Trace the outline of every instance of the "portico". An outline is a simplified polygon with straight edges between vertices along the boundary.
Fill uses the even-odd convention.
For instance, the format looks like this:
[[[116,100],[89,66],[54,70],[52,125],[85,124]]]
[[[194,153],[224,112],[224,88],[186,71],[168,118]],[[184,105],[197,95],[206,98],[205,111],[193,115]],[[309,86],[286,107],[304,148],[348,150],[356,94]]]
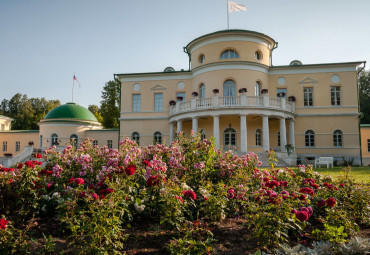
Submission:
[[[187,122],[191,121],[191,130],[195,131],[194,136],[202,129],[209,134],[212,130],[212,135],[218,148],[224,147],[224,149],[237,147],[240,152],[244,153],[248,152],[248,147],[262,147],[263,151],[269,150],[272,146],[270,140],[271,133],[269,125],[274,125],[273,129],[278,129],[280,133],[280,143],[279,150],[286,153],[287,137],[286,120],[289,124],[289,143],[295,148],[294,137],[294,104],[285,100],[284,98],[269,98],[268,96],[254,97],[248,97],[245,95],[225,98],[216,96],[210,99],[200,99],[194,98],[189,102],[178,102],[176,106],[171,107],[169,120],[170,122],[170,140],[172,141],[175,136],[174,126],[177,125],[177,132],[183,131],[183,122]],[[255,139],[248,140],[248,132],[250,138],[257,129],[262,130],[262,144],[259,144],[257,134]],[[227,128],[222,128],[220,124],[222,118],[228,118],[228,122],[233,123],[233,125],[229,124]],[[199,125],[199,119],[208,119],[212,127]],[[254,120],[249,129],[248,116]],[[270,120],[279,120],[277,128],[275,122],[271,124]],[[234,122],[238,117],[239,123]],[[224,127],[228,123],[222,123]],[[257,118],[262,120],[258,123]]]

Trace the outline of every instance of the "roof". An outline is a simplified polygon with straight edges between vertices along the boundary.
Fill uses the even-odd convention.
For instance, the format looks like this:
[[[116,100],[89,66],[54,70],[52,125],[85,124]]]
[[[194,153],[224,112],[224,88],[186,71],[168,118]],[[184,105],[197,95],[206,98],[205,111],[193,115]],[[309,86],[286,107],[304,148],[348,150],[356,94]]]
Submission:
[[[360,127],[370,127],[370,124],[360,124]]]
[[[331,66],[348,65],[357,66],[362,64],[367,62],[365,61],[357,61],[355,62],[346,62],[328,63],[311,64],[293,65],[285,65],[275,66],[271,66],[270,69],[283,68],[288,68],[297,69],[305,67],[325,66]]]
[[[94,114],[87,109],[73,102],[70,102],[59,106],[50,111],[44,118],[43,120],[65,119],[80,120],[96,122],[98,122]]]
[[[263,38],[268,41],[274,46],[276,43],[274,39],[267,35],[259,32],[249,30],[235,29],[229,29],[225,30],[222,30],[211,33],[206,34],[194,39],[190,43],[189,42],[185,48],[188,49],[192,46],[191,45],[197,42],[209,37],[218,36],[224,34],[252,34],[253,36]]]
[[[0,114],[0,118],[2,119],[6,119],[12,121],[14,120],[14,119]]]

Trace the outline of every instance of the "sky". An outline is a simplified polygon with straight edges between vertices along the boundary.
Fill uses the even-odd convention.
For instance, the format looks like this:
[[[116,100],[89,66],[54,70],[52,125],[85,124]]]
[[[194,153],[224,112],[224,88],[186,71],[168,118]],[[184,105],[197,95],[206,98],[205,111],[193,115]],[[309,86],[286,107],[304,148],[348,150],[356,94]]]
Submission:
[[[160,72],[170,65],[177,70],[188,69],[188,58],[182,49],[192,40],[205,34],[227,29],[227,0],[143,0],[137,1],[117,0],[0,0],[0,100],[9,99],[17,93],[25,94],[29,97],[44,97],[49,100],[58,98],[62,104],[70,102],[72,97],[73,73],[75,73],[81,87],[76,86],[74,92],[74,101],[85,107],[92,104],[100,105],[102,89],[105,83],[114,78],[113,74],[120,73]],[[370,69],[370,0],[234,0],[247,7],[247,11],[230,14],[230,29],[242,29],[255,31],[266,34],[279,43],[277,48],[273,53],[273,65],[287,65],[296,58],[304,64],[368,61],[366,69]]]

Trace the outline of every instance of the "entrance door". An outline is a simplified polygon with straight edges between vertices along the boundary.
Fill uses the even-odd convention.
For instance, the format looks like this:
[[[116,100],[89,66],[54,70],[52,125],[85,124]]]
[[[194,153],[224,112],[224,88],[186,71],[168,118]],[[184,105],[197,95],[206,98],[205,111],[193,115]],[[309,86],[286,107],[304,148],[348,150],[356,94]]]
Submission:
[[[232,128],[227,128],[224,132],[224,146],[225,150],[229,150],[234,148],[235,146],[236,148],[236,130]]]

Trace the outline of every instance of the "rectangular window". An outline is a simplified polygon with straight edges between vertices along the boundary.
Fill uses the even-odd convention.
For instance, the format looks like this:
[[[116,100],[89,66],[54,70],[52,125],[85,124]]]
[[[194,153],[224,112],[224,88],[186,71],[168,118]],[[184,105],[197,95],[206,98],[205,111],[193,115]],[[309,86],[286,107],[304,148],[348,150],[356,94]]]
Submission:
[[[15,151],[18,152],[20,151],[20,142],[18,141],[16,141]]]
[[[368,141],[368,152],[370,152],[370,139],[366,140]]]
[[[331,87],[331,105],[336,105],[334,106],[340,105],[341,105],[341,104],[340,87]]]
[[[141,100],[141,95],[139,94],[134,94],[136,95],[132,95],[132,104],[133,102],[132,111],[135,112],[140,112]]]
[[[163,94],[155,94],[154,97],[154,110],[157,111],[162,111],[163,99]]]
[[[277,91],[277,97],[282,98],[280,97],[286,98],[287,93],[287,89],[285,88],[278,88]]]
[[[112,149],[112,140],[107,140],[107,145],[109,149]]]
[[[6,152],[7,150],[7,141],[3,141],[3,152]]]
[[[98,145],[98,140],[94,140],[93,143],[94,146]]]
[[[310,88],[304,88],[304,106],[313,106],[313,89],[312,87]]]
[[[181,102],[185,102],[185,93],[183,92],[179,93],[176,93],[176,95],[177,101]],[[183,99],[180,99],[181,98]]]

